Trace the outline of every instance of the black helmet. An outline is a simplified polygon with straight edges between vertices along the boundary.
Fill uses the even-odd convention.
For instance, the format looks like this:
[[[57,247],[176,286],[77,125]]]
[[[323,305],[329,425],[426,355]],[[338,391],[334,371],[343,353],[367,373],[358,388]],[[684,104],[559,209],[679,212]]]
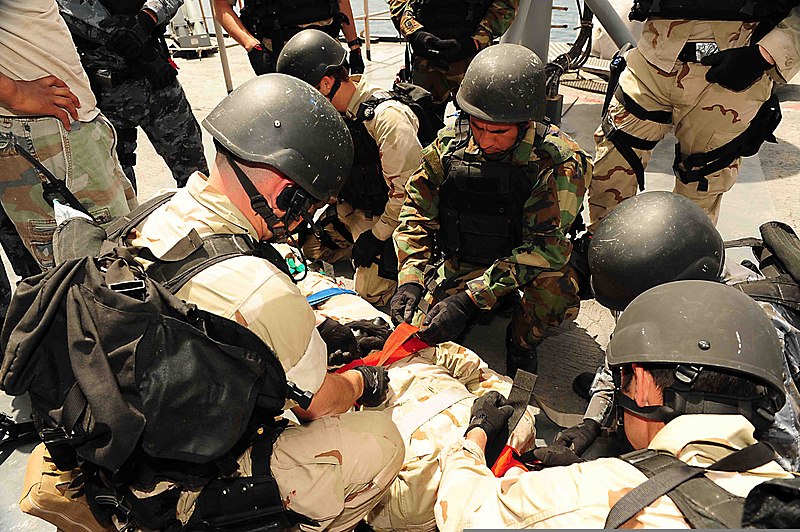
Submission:
[[[610,367],[634,363],[661,363],[678,366],[676,382],[690,383],[693,372],[707,368],[715,368],[749,377],[762,386],[763,396],[749,405],[732,401],[732,411],[724,411],[726,399],[692,396],[688,384],[681,400],[680,385],[675,386],[677,393],[665,395],[665,404],[674,414],[695,413],[741,413],[757,424],[771,423],[771,416],[781,408],[786,400],[783,382],[784,358],[779,338],[768,316],[756,302],[738,290],[718,282],[688,280],[672,282],[649,289],[632,301],[621,315],[608,345],[606,355]],[[703,400],[712,402],[712,406],[700,404]]]
[[[459,107],[470,115],[486,121],[504,123],[518,123],[532,121],[543,121],[545,114],[546,97],[544,65],[538,56],[529,49],[517,44],[499,44],[488,47],[477,54],[469,65],[456,96]]]
[[[724,260],[724,247],[722,238],[705,212],[687,198],[670,192],[657,191],[642,193],[621,203],[600,223],[592,237],[588,254],[592,288],[598,302],[613,310],[622,310],[636,297],[647,289],[670,281],[690,279],[703,280],[718,280],[722,272]]]
[[[324,200],[337,196],[352,165],[353,143],[344,121],[330,102],[311,86],[295,78],[281,74],[267,74],[251,79],[243,84],[219,103],[203,122],[204,126],[222,146],[240,160],[268,165],[278,170],[318,200]]]
[[[306,29],[293,36],[284,46],[276,62],[276,72],[289,75],[300,79],[315,87],[319,85],[322,78],[330,68],[343,65],[346,61],[346,52],[337,40],[322,31],[315,29]]]

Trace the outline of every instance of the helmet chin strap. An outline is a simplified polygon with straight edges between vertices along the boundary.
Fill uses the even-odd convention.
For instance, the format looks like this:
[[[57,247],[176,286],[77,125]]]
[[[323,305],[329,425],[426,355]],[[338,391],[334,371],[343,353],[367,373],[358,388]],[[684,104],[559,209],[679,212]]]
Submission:
[[[287,232],[286,223],[282,226],[277,225],[282,221],[275,214],[264,196],[260,193],[235,160],[230,153],[225,153],[226,160],[234,172],[250,200],[251,207],[265,222],[268,228],[273,234],[275,238],[282,240],[286,238]]]

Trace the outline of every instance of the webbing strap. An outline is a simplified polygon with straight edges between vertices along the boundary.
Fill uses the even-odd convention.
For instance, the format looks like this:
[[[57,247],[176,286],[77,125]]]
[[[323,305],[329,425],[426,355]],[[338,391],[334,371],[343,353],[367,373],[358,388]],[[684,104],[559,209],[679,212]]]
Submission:
[[[624,92],[619,85],[614,94],[617,100],[622,104],[625,109],[637,118],[641,120],[651,121],[662,124],[672,124],[672,112],[664,110],[649,111],[640,105]]]
[[[120,217],[110,224],[107,230],[108,240],[116,240],[125,238],[130,230],[137,226],[157,209],[168,201],[174,196],[175,192],[169,192],[152,198],[127,214]]]
[[[488,441],[484,452],[487,464],[494,465],[502,453],[506,446],[507,440],[518,424],[524,414],[526,409],[530,402],[537,376],[523,370],[518,370],[514,378],[512,388],[507,399],[507,404],[509,404],[514,408],[514,412],[507,422],[506,430],[499,432],[493,440]]]
[[[397,427],[405,442],[409,442],[413,433],[432,418],[459,402],[469,398],[474,398],[474,395],[463,387],[457,387],[448,389],[438,393],[426,401],[419,402],[415,408],[406,414],[401,422],[397,423]]]
[[[307,296],[307,301],[312,307],[323,303],[337,295],[345,294],[358,295],[355,291],[339,287],[331,287],[314,293]]]
[[[640,158],[632,149],[637,149],[647,151],[654,149],[658,142],[639,138],[629,134],[617,128],[610,113],[607,113],[603,119],[601,127],[606,137],[615,147],[631,167],[636,176],[639,190],[643,192],[645,184],[644,167]]]

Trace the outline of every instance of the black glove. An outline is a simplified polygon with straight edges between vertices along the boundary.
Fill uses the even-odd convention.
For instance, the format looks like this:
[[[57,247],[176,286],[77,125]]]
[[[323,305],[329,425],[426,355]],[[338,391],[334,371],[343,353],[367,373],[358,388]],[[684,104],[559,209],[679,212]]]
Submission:
[[[423,291],[423,287],[415,283],[406,283],[399,286],[396,292],[392,297],[390,301],[390,315],[392,320],[396,325],[405,322],[410,322],[413,316]]]
[[[384,246],[384,241],[378,239],[370,229],[362,233],[356,240],[351,251],[351,256],[355,267],[369,267],[381,252]]]
[[[706,80],[710,83],[716,83],[733,91],[743,91],[757,81],[772,65],[762,56],[758,45],[751,45],[746,47],[732,48],[715,53],[705,57],[701,61],[702,65],[711,67],[706,74]]]
[[[362,55],[361,48],[350,49],[348,59],[351,74],[363,74],[365,69],[364,61]]]
[[[248,53],[248,58],[256,75],[261,75],[275,72],[275,63],[269,51],[264,48],[259,44],[253,47]]]
[[[496,391],[492,391],[476,399],[472,405],[470,423],[464,435],[474,428],[482,428],[486,434],[488,443],[492,441],[504,430],[507,429],[507,422],[513,414],[514,410],[513,406],[507,404],[506,398]]]
[[[140,11],[136,17],[130,16],[122,16],[114,17],[112,22],[114,29],[109,38],[107,46],[110,50],[119,54],[128,59],[134,58],[140,56],[145,49],[152,44],[149,42],[156,25],[154,21],[150,15],[144,11]]]
[[[477,47],[473,37],[465,37],[457,40],[452,39],[441,41],[450,48],[441,51],[439,57],[448,63],[452,63],[463,60],[477,53]]]
[[[454,49],[458,46],[458,42],[453,39],[443,40],[426,31],[418,30],[407,37],[408,42],[411,44],[414,54],[426,59],[440,62],[444,60],[441,56],[442,52]]]
[[[565,429],[558,434],[553,442],[553,446],[563,446],[568,448],[573,451],[576,455],[580,456],[588,449],[601,433],[601,427],[599,423],[591,419],[584,419],[581,423],[576,426]]]
[[[443,342],[455,340],[466,328],[470,318],[478,311],[478,307],[466,291],[449,296],[435,305],[428,314],[423,324],[423,328],[417,333],[419,338],[430,345],[434,345]]]
[[[379,366],[359,366],[354,369],[362,374],[364,383],[364,389],[362,394],[358,401],[359,405],[370,407],[376,407],[382,404],[386,399],[388,392],[388,387],[390,380],[386,368]]]
[[[330,318],[326,318],[317,328],[327,347],[328,361],[328,366],[339,366],[361,357],[361,353],[359,349],[357,340],[353,332],[349,326],[341,324],[337,321]]]
[[[536,459],[542,462],[543,466],[548,467],[567,466],[576,463],[585,461],[564,445],[554,445],[551,446],[534,449],[533,453]]]
[[[365,356],[373,351],[382,349],[386,341],[392,333],[392,328],[383,318],[379,317],[372,320],[358,320],[350,322],[346,324],[352,331],[357,341],[359,351]]]
[[[156,47],[152,45],[147,47],[142,51],[141,55],[134,60],[143,70],[153,90],[160,90],[170,85],[177,77],[177,67],[169,58],[161,54]]]

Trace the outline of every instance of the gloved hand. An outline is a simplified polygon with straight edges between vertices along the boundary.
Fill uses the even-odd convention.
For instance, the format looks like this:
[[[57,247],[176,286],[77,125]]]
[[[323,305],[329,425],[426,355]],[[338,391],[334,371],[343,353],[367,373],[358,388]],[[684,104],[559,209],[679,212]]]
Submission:
[[[362,394],[358,401],[358,404],[369,407],[376,407],[382,404],[386,399],[388,392],[388,387],[390,380],[387,369],[381,366],[359,366],[353,369],[362,373],[364,384],[364,389]]]
[[[446,43],[449,48],[440,52],[439,57],[448,63],[452,63],[463,60],[477,53],[478,49],[475,40],[471,37],[465,37],[457,40],[453,39],[443,40],[442,43]]]
[[[551,445],[553,446],[542,447],[534,449],[533,453],[536,459],[542,462],[543,466],[548,467],[567,466],[576,463],[585,461],[564,445]]]
[[[361,48],[357,48],[349,50],[348,62],[350,66],[350,74],[363,74],[365,69],[364,61],[362,55]]]
[[[758,45],[754,44],[746,47],[732,48],[715,53],[705,57],[701,61],[702,65],[711,67],[706,74],[706,80],[710,83],[716,83],[733,91],[743,91],[754,83],[772,66],[762,55]]]
[[[396,292],[392,297],[390,301],[390,316],[395,325],[405,322],[410,322],[416,309],[418,303],[422,295],[423,287],[416,283],[406,283],[399,286]]]
[[[588,449],[601,433],[601,425],[592,419],[584,419],[581,423],[576,426],[565,429],[558,434],[553,442],[553,446],[563,446],[568,448],[573,451],[576,455],[580,456]]]
[[[248,53],[248,58],[253,69],[256,75],[261,75],[275,72],[275,63],[269,51],[264,48],[260,44],[253,47]]]
[[[503,430],[507,428],[507,422],[513,414],[514,410],[513,406],[507,404],[506,398],[496,391],[492,391],[476,399],[472,405],[470,422],[465,435],[471,430],[475,428],[481,428],[486,433],[488,442],[494,440]]]
[[[458,42],[453,39],[443,40],[428,32],[422,30],[418,30],[408,36],[406,40],[411,44],[414,54],[426,59],[437,61],[443,61],[441,53],[458,47]]]
[[[349,326],[341,324],[337,321],[330,318],[326,318],[317,328],[318,331],[325,342],[327,347],[328,361],[328,366],[339,366],[361,357],[361,353],[359,349],[357,340],[353,332]]]
[[[377,238],[371,230],[366,230],[356,240],[351,251],[351,255],[355,268],[364,267],[369,267],[373,262],[377,256],[383,249],[385,242]]]
[[[372,320],[358,320],[350,322],[346,324],[352,331],[358,343],[358,349],[364,357],[374,350],[379,350],[383,348],[386,341],[392,333],[392,328],[383,318],[379,317]]]
[[[162,55],[156,47],[152,45],[146,47],[142,52],[135,60],[145,73],[153,90],[159,90],[164,88],[171,84],[177,77],[177,67],[168,56]]]
[[[145,49],[149,46],[149,42],[155,29],[156,24],[152,16],[144,11],[140,11],[135,17],[129,16],[122,16],[116,17],[113,23],[115,27],[107,43],[108,48],[128,59],[134,58],[140,56]]]
[[[435,305],[428,314],[424,322],[423,327],[417,334],[420,339],[430,345],[435,345],[442,342],[455,340],[465,329],[469,320],[478,310],[478,306],[472,299],[468,292],[464,291],[454,295],[449,296]]]

